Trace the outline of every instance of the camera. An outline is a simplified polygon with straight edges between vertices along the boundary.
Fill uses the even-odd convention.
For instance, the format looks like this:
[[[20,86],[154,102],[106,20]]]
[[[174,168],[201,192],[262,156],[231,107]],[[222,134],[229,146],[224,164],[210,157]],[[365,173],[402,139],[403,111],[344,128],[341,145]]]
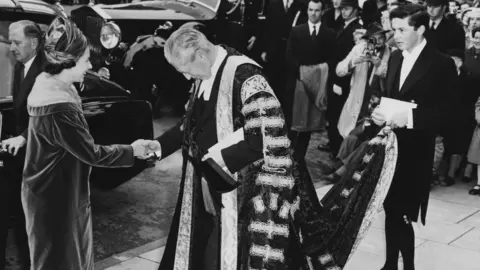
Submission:
[[[376,56],[378,55],[377,44],[377,42],[375,38],[371,38],[369,39],[368,39],[366,47],[364,53],[367,57],[371,57]]]

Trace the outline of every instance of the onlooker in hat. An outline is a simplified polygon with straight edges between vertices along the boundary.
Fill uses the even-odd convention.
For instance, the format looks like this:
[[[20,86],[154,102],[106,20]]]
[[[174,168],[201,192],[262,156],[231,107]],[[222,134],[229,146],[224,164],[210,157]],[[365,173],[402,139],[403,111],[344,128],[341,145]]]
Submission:
[[[341,111],[350,91],[350,76],[338,77],[332,69],[330,76],[330,79],[333,85],[329,86],[328,97],[327,119],[329,123],[328,130],[328,135],[329,141],[328,145],[319,145],[319,149],[322,150],[331,151],[335,157],[343,139],[339,133],[337,127],[338,121]],[[343,0],[341,4],[341,13],[344,20],[345,21],[343,29],[338,33],[335,43],[335,49],[332,53],[332,66],[335,66],[347,56],[355,44],[353,33],[362,26],[358,17],[359,11],[358,0]]]
[[[428,42],[436,47],[440,52],[445,53],[453,49],[465,50],[465,33],[462,27],[457,23],[455,19],[450,19],[445,16],[448,10],[448,0],[427,0],[427,11],[430,17],[429,26],[426,37]]]
[[[337,75],[341,77],[351,75],[351,90],[347,100],[342,110],[338,126],[340,133],[344,138],[339,151],[334,169],[338,169],[341,165],[347,165],[346,161],[360,143],[370,138],[365,131],[365,118],[370,116],[369,106],[371,109],[373,103],[378,101],[385,89],[385,81],[387,70],[388,61],[390,56],[391,50],[386,44],[386,38],[385,34],[389,31],[383,29],[379,23],[373,23],[366,32],[359,43],[352,50],[345,59],[340,62],[336,68]],[[328,176],[327,180],[334,181],[340,177],[343,171],[339,171]]]
[[[342,16],[341,13],[341,0],[332,0],[332,8],[326,10],[322,16],[322,23],[325,23],[326,26],[336,32],[338,32],[342,29],[344,25],[344,21]]]
[[[480,92],[467,74],[464,68],[464,64],[465,54],[464,50],[455,50],[448,51],[448,55],[455,61],[458,75],[455,86],[452,90],[455,98],[452,102],[456,109],[453,112],[452,118],[455,119],[450,126],[445,128],[441,133],[443,137],[443,143],[444,149],[443,158],[438,173],[439,178],[438,184],[445,186],[449,186],[454,184],[456,175],[463,158],[467,153],[475,126],[474,110],[475,102],[479,96]]]

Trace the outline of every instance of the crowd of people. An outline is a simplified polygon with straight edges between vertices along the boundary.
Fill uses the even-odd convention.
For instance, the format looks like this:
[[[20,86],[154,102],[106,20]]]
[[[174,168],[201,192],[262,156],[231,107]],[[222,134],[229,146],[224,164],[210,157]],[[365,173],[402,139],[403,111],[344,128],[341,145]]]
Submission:
[[[147,158],[153,151],[160,160],[181,149],[183,162],[178,200],[160,269],[342,269],[381,207],[385,209],[386,260],[383,270],[397,270],[400,253],[406,270],[414,270],[414,222],[426,223],[429,194],[431,187],[451,185],[464,163],[464,181],[470,181],[475,165],[480,165],[479,147],[480,97],[480,13],[479,2],[448,2],[444,0],[428,0],[424,3],[393,0],[332,0],[331,7],[319,0],[270,0],[266,9],[266,32],[259,63],[240,53],[252,48],[233,48],[213,43],[198,24],[186,24],[171,34],[164,46],[165,59],[178,71],[193,82],[185,115],[177,125],[154,140],[140,140],[128,145],[99,146],[94,143],[82,112],[78,85],[91,67],[87,40],[81,31],[68,19],[56,18],[44,35],[35,23],[28,21],[13,22],[9,28],[11,51],[16,60],[13,90],[16,133],[2,142],[2,148],[16,157],[15,165],[1,171],[10,181],[0,181],[0,185],[15,183],[13,187],[0,187],[1,198],[13,197],[22,207],[17,239],[25,269],[43,270],[52,269],[93,270],[93,246],[88,178],[91,166],[118,167],[132,166],[135,158]],[[326,179],[336,185],[319,201],[306,166],[305,157],[312,133],[327,129],[328,145],[318,145],[319,151],[328,151],[336,162]],[[0,234],[0,251],[4,250],[8,226],[2,223]],[[480,195],[480,182],[470,190],[470,195]]]
[[[297,152],[305,152],[310,138],[310,131],[317,131],[327,127],[329,140],[328,145],[319,145],[318,149],[330,152],[335,162],[329,169],[332,173],[325,179],[335,182],[343,173],[353,151],[373,134],[365,131],[365,126],[370,125],[370,114],[385,93],[388,61],[393,51],[398,49],[391,24],[390,13],[393,9],[410,2],[394,0],[380,1],[364,1],[361,9],[357,1],[349,1],[332,0],[332,8],[325,8],[325,3],[320,4],[317,13],[306,8],[303,1],[272,1],[266,12],[268,40],[262,55],[268,73],[282,102],[286,116],[292,123],[292,129],[297,131]],[[451,57],[457,69],[456,86],[451,90],[455,99],[451,99],[451,106],[455,108],[451,117],[458,119],[457,123],[437,132],[435,162],[433,168],[435,178],[431,185],[452,185],[461,168],[465,168],[463,180],[467,182],[472,181],[472,174],[479,162],[475,157],[477,145],[477,135],[473,134],[476,125],[475,116],[475,103],[480,93],[476,89],[480,82],[479,49],[480,11],[478,2],[432,0],[425,2],[412,1],[424,5],[429,16],[429,23],[425,35],[428,42],[438,51]],[[310,86],[316,89],[323,84],[305,83],[300,69],[326,62],[329,67],[328,76],[330,85],[323,86],[308,95],[308,89],[298,91],[298,82],[303,82],[302,87]],[[315,37],[318,41],[318,45],[309,44],[306,40],[312,35],[311,23],[306,24],[298,21],[302,17],[302,13],[308,13],[308,20],[314,21],[320,31]],[[315,99],[316,105],[309,109],[304,105],[305,101]],[[274,5],[288,5],[282,18],[282,10]],[[477,196],[480,187],[476,185],[470,193]],[[333,34],[323,29],[333,30]]]

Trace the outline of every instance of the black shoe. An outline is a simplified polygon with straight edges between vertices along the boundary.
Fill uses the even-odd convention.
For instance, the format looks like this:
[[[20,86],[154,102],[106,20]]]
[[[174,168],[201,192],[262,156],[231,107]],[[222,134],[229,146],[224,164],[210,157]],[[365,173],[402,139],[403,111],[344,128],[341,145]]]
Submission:
[[[469,192],[470,195],[480,195],[480,185],[475,185]]]
[[[444,181],[440,181],[440,183],[441,185],[446,187],[451,186],[455,184],[455,179],[449,176],[447,176],[442,180]]]
[[[466,183],[468,183],[472,181],[473,180],[469,177],[465,176],[463,176],[462,181]]]
[[[317,147],[318,150],[325,151],[327,152],[331,151],[331,148],[329,144],[319,144]]]

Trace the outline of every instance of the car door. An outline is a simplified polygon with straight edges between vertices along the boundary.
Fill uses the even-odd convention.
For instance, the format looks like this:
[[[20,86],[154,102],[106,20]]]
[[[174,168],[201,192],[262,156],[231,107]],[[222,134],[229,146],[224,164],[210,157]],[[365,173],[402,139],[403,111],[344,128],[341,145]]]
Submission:
[[[84,113],[90,129],[90,132],[94,139],[96,144],[104,145],[119,144],[130,144],[138,139],[153,139],[153,129],[152,112],[150,103],[140,100],[133,100],[123,97],[116,98],[112,97],[99,98],[95,97],[93,98],[83,98],[83,105]],[[150,165],[146,161],[137,159],[134,166],[129,168],[102,168],[96,167],[92,169],[90,180],[92,186],[102,190],[110,190],[119,186],[138,174]]]

